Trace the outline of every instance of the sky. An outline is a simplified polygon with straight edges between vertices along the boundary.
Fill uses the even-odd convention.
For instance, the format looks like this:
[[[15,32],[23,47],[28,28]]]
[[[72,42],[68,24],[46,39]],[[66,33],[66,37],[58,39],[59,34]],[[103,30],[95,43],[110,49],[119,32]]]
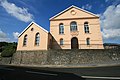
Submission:
[[[36,22],[38,24],[44,28],[49,31],[49,25],[50,27],[49,18],[50,18],[60,12],[69,7],[73,5],[91,12],[100,16],[100,19],[101,31],[104,43],[119,43],[120,45],[120,0],[0,0],[0,42],[4,41],[7,42],[17,42],[18,36],[29,24],[32,21]]]

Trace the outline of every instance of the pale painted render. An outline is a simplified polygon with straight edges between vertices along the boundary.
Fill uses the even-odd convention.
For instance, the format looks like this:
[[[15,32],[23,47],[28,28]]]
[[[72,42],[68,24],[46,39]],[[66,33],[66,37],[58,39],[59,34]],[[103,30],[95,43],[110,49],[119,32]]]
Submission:
[[[48,48],[48,38],[49,32],[48,31],[44,29],[40,26],[34,22],[31,22],[25,30],[19,35],[18,42],[17,50],[47,50]],[[39,34],[39,41],[38,39],[39,43],[40,44],[36,44],[35,42],[36,34]],[[24,41],[26,37],[26,42],[24,42]],[[27,34],[27,38],[26,36]]]
[[[40,50],[57,49],[104,49],[103,44],[102,35],[100,29],[100,23],[99,16],[96,15],[90,12],[84,10],[75,6],[70,6],[70,7],[59,13],[51,18],[50,19],[50,32],[49,32],[34,22],[31,22],[28,26],[19,36],[18,41],[18,45],[17,50]],[[26,34],[27,36],[27,41],[26,38]]]

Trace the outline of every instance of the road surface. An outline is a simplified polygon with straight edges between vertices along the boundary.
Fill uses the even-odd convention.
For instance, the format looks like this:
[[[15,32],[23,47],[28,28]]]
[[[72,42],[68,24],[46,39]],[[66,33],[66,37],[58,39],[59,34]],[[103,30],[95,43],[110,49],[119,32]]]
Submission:
[[[32,68],[24,67],[8,66],[6,66],[0,65],[0,80],[108,80],[113,79],[115,80],[120,79],[120,66],[116,66],[104,67],[94,67],[72,68],[38,68],[30,67]]]

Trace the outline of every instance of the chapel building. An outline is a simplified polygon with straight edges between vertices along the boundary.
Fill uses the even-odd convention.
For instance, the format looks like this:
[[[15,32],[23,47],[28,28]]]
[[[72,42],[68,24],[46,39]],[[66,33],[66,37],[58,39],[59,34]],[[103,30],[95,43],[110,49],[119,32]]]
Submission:
[[[23,31],[19,36],[18,39],[18,44],[17,49],[18,51],[27,50],[40,50],[57,49],[104,49],[103,44],[102,36],[100,26],[100,21],[99,16],[96,15],[92,13],[75,6],[74,7],[73,5],[68,8],[54,16],[49,19],[50,21],[50,32],[49,32],[42,27],[35,23],[36,22],[31,22]]]

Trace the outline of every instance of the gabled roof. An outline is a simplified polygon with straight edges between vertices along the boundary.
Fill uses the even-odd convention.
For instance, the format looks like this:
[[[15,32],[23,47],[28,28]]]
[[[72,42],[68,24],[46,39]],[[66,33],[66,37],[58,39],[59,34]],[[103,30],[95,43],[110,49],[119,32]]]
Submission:
[[[40,26],[36,23],[32,21],[23,31],[19,34],[18,39],[29,27],[33,24],[34,24],[41,29],[47,33],[48,33],[48,31],[44,29],[44,28]]]
[[[75,9],[81,10],[85,12],[95,16],[98,17],[100,16],[97,15],[92,13],[81,8],[77,7],[73,5],[71,6],[57,14],[49,19],[50,20],[51,20],[58,16],[62,14],[68,10],[72,8],[77,8]]]

